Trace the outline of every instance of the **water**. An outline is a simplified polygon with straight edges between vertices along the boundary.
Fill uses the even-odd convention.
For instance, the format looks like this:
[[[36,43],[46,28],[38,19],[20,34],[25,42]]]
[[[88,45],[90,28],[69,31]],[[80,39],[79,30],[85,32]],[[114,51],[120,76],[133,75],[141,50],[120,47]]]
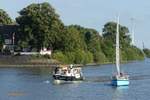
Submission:
[[[0,68],[0,100],[149,100],[150,96],[150,64],[150,59],[146,59],[148,60],[138,62],[134,62],[122,65],[122,69],[130,75],[130,85],[125,87],[118,87],[118,88],[110,86],[110,77],[115,71],[116,70],[114,65],[89,66],[83,68],[83,73],[85,77],[85,81],[77,83],[58,84],[54,84],[52,80],[50,68]]]

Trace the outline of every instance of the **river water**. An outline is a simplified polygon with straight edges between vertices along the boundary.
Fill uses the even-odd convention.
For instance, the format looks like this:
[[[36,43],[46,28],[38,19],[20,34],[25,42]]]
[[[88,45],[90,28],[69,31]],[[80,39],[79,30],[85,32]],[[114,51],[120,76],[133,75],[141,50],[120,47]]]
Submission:
[[[146,59],[145,61],[137,61],[130,63],[121,65],[122,70],[130,75],[130,85],[128,86],[116,87],[112,87],[110,84],[110,78],[112,74],[116,71],[116,69],[114,65],[89,66],[83,68],[83,72],[85,79],[84,81],[76,83],[72,83],[54,84],[52,79],[51,72],[50,68],[0,68],[0,100],[149,100],[150,96],[150,59]]]

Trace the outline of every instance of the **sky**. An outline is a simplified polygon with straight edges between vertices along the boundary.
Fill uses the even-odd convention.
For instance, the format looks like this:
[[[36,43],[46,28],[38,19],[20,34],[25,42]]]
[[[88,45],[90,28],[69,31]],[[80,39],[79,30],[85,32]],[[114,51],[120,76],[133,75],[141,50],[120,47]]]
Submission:
[[[6,11],[12,19],[15,19],[18,15],[19,17],[18,11],[19,11],[23,8],[32,3],[37,3],[48,2],[55,8],[57,13],[60,15],[60,19],[64,22],[65,25],[77,24],[88,28],[93,28],[97,30],[98,32],[102,33],[102,29],[105,23],[109,22],[110,21],[115,21],[115,17],[118,13],[120,16],[120,24],[128,27],[131,33],[132,25],[133,23],[134,25],[134,31],[135,45],[141,48],[143,47],[143,43],[146,48],[150,48],[150,0],[0,0],[0,9],[2,9]]]

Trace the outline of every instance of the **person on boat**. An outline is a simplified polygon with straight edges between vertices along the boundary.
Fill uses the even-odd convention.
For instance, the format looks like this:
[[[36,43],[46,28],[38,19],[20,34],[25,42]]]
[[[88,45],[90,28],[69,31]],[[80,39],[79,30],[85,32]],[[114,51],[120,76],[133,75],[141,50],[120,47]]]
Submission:
[[[56,67],[54,71],[55,74],[61,74],[61,69],[57,67]]]
[[[72,63],[70,66],[70,70],[71,76],[74,76],[74,71]]]
[[[71,76],[71,71],[69,70],[67,70],[66,74],[67,76]]]
[[[121,71],[120,74],[121,78],[123,75],[123,73]]]
[[[56,75],[58,71],[58,68],[56,67],[54,72],[55,72]]]
[[[74,68],[73,67],[73,64],[70,64],[70,69]]]

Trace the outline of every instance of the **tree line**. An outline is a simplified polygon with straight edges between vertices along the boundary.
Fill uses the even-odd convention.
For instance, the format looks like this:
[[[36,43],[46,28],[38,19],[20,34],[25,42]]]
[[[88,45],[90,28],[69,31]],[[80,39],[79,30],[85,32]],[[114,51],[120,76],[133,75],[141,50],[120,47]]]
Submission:
[[[90,28],[86,28],[79,25],[67,25],[69,26],[64,25],[64,24],[55,10],[49,3],[45,2],[44,3],[40,3],[36,4],[36,3],[31,4],[19,11],[19,16],[16,18],[15,23],[19,24],[18,34],[16,34],[17,44],[17,48],[15,48],[21,50],[24,48],[28,48],[32,51],[39,51],[43,48],[52,49],[53,52],[51,57],[63,63],[83,63],[81,64],[90,63],[97,63],[114,62],[115,60],[115,43],[116,27],[116,23],[114,22],[107,22],[104,26],[102,36],[97,30]],[[142,51],[140,49],[133,45],[131,45],[131,38],[129,34],[128,36],[129,31],[127,27],[122,25],[118,25],[120,26],[119,30],[120,34],[120,42],[121,48],[120,46],[121,54],[121,61],[138,60],[140,60],[144,58]],[[9,24],[13,23],[13,22],[6,12],[1,9],[0,10],[0,24]],[[2,44],[4,43],[2,34],[0,34],[0,48],[2,48]]]

